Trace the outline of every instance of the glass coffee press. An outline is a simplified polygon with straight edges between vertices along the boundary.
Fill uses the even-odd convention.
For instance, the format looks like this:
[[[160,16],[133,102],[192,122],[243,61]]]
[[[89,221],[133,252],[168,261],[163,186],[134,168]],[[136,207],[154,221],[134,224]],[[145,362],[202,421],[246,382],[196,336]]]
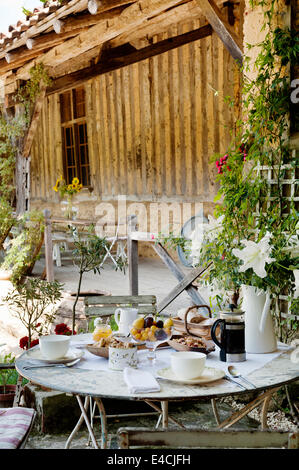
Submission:
[[[211,330],[211,338],[220,349],[220,360],[224,362],[242,362],[246,360],[245,343],[245,327],[244,316],[245,312],[239,309],[234,305],[230,304],[228,309],[219,312],[221,317],[215,321]],[[219,326],[220,328],[220,334],[216,336],[216,331]]]

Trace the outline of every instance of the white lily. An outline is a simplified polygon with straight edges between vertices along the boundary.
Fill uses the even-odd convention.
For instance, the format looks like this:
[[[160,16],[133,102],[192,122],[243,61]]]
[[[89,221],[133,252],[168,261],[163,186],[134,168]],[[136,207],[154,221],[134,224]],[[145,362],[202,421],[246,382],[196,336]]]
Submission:
[[[299,296],[299,269],[295,269],[293,272],[295,277],[295,286],[294,299],[297,299]]]
[[[266,277],[267,273],[265,269],[265,265],[266,263],[270,264],[276,260],[270,256],[271,252],[271,247],[269,243],[271,235],[268,231],[265,236],[258,243],[248,240],[242,240],[241,243],[246,247],[243,249],[233,249],[232,252],[235,256],[243,261],[243,265],[239,269],[240,272],[245,272],[247,269],[252,268],[256,275],[262,278]]]

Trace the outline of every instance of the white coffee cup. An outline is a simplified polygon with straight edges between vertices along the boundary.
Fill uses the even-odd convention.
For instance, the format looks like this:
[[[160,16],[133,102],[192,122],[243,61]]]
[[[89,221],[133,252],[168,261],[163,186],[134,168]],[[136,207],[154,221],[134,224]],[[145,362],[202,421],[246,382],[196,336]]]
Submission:
[[[40,350],[43,357],[50,360],[58,359],[64,357],[67,353],[69,348],[70,342],[71,337],[64,335],[47,335],[45,336],[40,336],[39,339]]]
[[[114,317],[117,324],[119,333],[121,333],[125,335],[129,335],[132,324],[137,317],[138,311],[138,309],[134,308],[117,308],[115,311]]]
[[[184,351],[180,352],[175,352],[171,354],[171,368],[173,372],[178,378],[183,379],[194,379],[200,376],[204,370],[206,359],[206,355],[203,353],[188,351]]]

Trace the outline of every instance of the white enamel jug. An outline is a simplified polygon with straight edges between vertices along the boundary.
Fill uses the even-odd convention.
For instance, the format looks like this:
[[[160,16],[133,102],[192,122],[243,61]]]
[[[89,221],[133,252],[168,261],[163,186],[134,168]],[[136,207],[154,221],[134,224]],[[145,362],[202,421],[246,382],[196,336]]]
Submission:
[[[137,317],[138,311],[138,309],[134,308],[117,308],[115,311],[114,317],[116,322],[118,326],[118,332],[124,334],[124,335],[128,335],[132,326],[132,324]]]
[[[242,307],[245,312],[245,349],[247,353],[269,353],[275,351],[277,348],[277,342],[275,334],[270,310],[271,300],[269,293],[256,288],[252,286],[242,285],[243,300]]]

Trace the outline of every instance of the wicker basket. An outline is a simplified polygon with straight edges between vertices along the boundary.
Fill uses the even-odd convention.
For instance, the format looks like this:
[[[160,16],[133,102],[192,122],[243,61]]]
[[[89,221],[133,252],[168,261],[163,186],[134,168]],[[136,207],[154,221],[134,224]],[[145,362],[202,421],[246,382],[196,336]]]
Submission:
[[[174,329],[179,332],[192,336],[199,337],[209,340],[211,340],[211,330],[212,326],[216,319],[212,319],[212,315],[210,307],[207,305],[198,305],[196,306],[191,306],[186,310],[184,320],[182,320],[178,317],[174,317],[173,320]],[[187,322],[188,313],[195,308],[206,308],[209,313],[209,318],[204,317],[200,314],[192,319],[193,321]],[[198,319],[198,322],[194,322],[194,318]],[[218,333],[216,329],[216,336]]]

